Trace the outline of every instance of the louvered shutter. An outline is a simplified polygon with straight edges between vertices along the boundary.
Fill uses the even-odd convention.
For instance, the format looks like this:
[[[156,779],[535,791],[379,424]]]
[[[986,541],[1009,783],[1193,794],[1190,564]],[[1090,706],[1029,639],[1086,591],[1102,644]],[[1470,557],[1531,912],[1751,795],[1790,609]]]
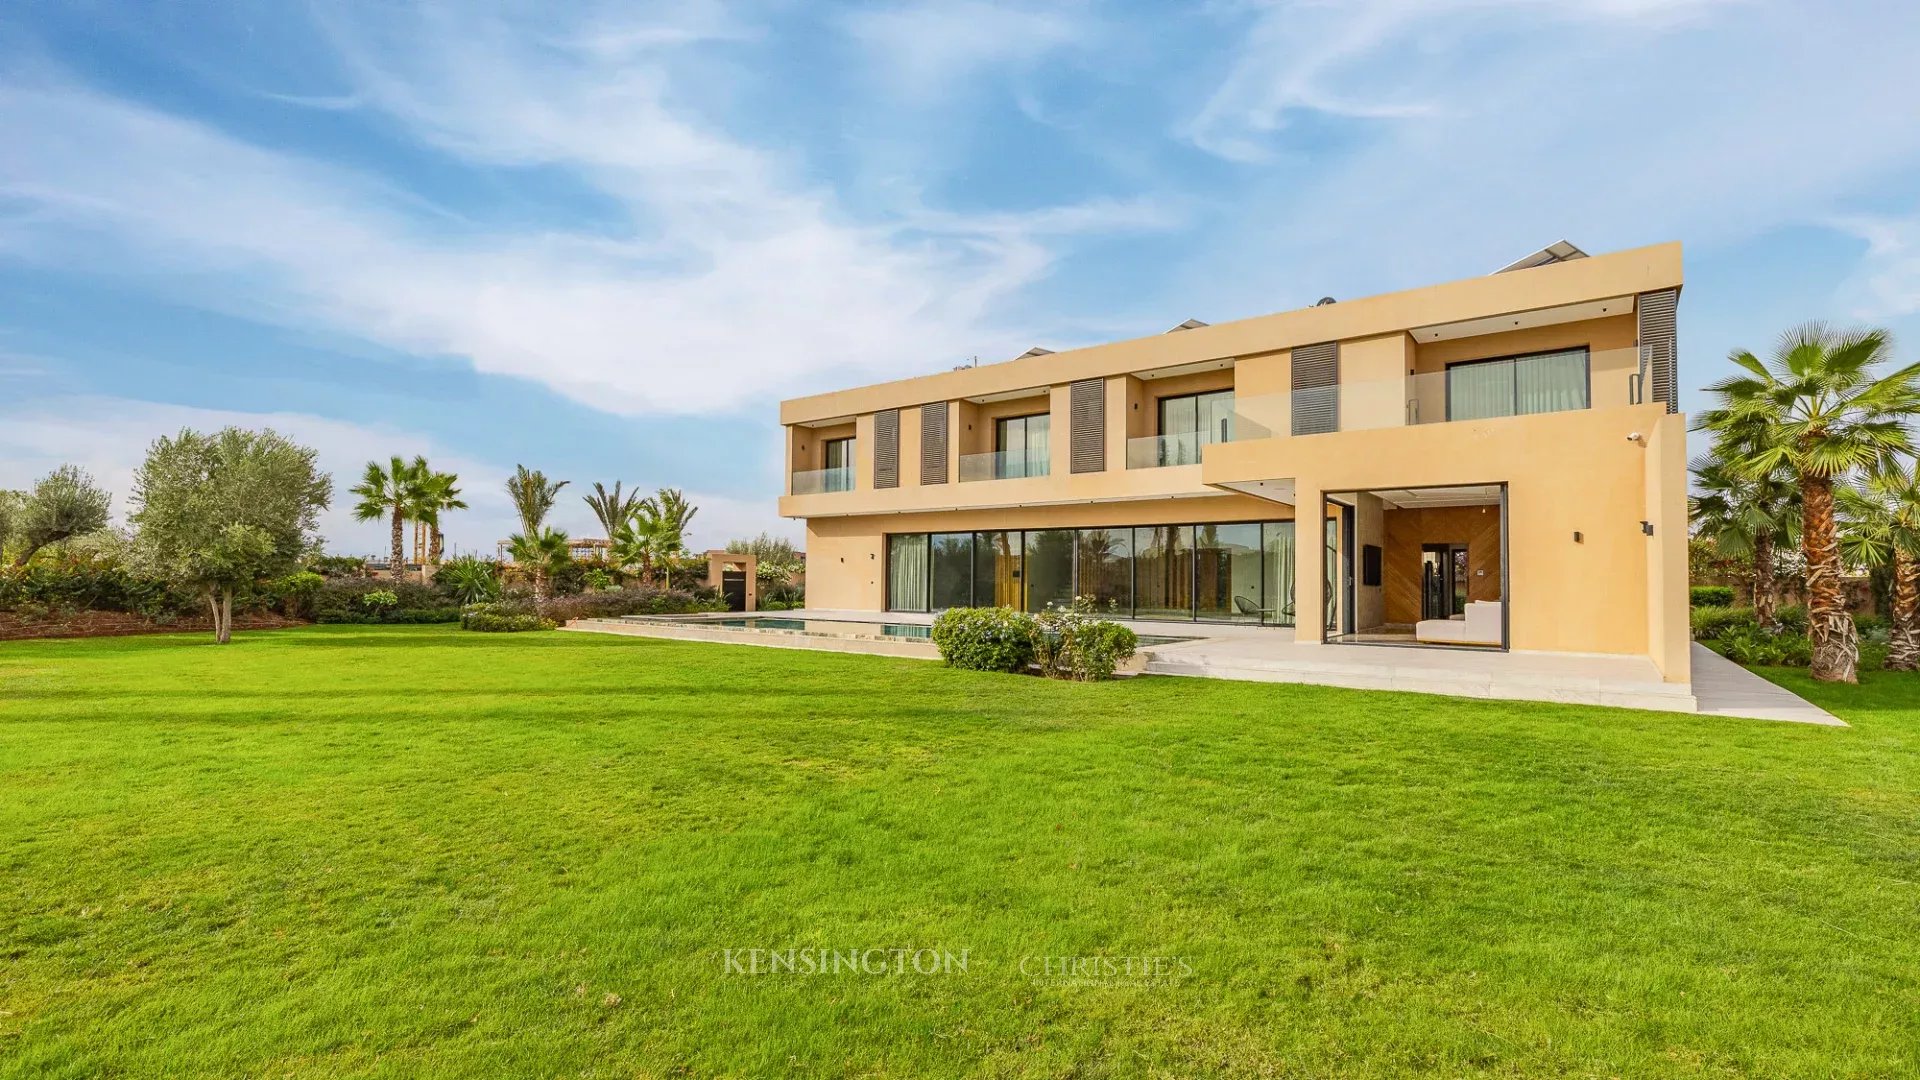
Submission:
[[[874,488],[897,488],[899,481],[899,409],[889,409],[875,413],[874,482]]]
[[[1339,413],[1338,342],[1293,348],[1291,356],[1292,402],[1292,434],[1300,435],[1337,432],[1339,428]]]
[[[1677,288],[1639,294],[1636,305],[1638,316],[1638,334],[1647,384],[1642,387],[1643,400],[1663,402],[1669,413],[1677,412]]]
[[[1090,379],[1072,383],[1070,390],[1071,473],[1087,473],[1104,471],[1106,467],[1105,440],[1105,396],[1104,379]]]
[[[946,401],[923,406],[921,412],[921,450],[920,481],[923,485],[948,483],[948,427],[949,405]]]

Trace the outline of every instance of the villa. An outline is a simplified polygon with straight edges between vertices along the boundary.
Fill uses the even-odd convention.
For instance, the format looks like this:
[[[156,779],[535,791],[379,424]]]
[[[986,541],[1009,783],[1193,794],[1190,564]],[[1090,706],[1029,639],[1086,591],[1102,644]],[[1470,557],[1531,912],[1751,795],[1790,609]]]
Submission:
[[[1295,646],[1393,647],[1431,652],[1435,671],[1468,662],[1465,651],[1635,659],[1654,685],[1689,683],[1686,419],[1677,413],[1676,318],[1683,263],[1677,242],[1594,256],[1562,241],[1487,276],[1211,325],[1190,319],[1162,334],[980,365],[782,402],[790,484],[779,512],[805,521],[810,609],[918,614],[972,604],[1033,609],[1085,595],[1128,619]]]

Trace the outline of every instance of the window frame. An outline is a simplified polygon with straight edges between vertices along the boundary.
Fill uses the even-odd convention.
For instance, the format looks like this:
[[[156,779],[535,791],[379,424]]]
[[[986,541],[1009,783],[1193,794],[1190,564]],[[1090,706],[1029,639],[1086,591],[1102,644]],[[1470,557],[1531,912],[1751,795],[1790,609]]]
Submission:
[[[1499,419],[1535,415],[1545,415],[1551,412],[1591,410],[1592,406],[1592,347],[1590,343],[1554,348],[1538,349],[1498,356],[1448,362],[1443,366],[1446,422],[1454,421],[1453,369],[1499,363],[1514,363],[1521,360],[1577,352],[1581,353],[1583,374],[1581,382],[1583,403],[1578,409],[1549,410],[1544,412],[1524,413],[1517,411],[1518,398],[1517,375],[1512,380],[1511,411],[1500,416],[1482,417],[1476,419]]]

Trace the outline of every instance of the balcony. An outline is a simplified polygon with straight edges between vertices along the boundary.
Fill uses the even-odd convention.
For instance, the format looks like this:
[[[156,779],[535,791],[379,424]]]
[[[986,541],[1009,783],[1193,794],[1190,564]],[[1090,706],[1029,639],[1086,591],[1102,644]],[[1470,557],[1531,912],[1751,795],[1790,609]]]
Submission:
[[[851,491],[854,485],[853,470],[851,465],[825,469],[795,471],[791,476],[790,495],[804,495]]]
[[[1126,468],[1138,469],[1200,464],[1202,446],[1208,442],[1227,441],[1216,438],[1206,439],[1207,433],[1191,431],[1178,434],[1127,439],[1126,448]]]
[[[997,452],[961,455],[959,462],[959,481],[966,482],[1048,476],[1049,472],[1049,456],[1045,453],[1034,450]]]
[[[1376,380],[1342,381],[1339,385],[1237,399],[1232,424],[1238,440],[1500,418],[1551,412],[1624,406],[1635,402],[1635,379],[1643,379],[1639,349],[1579,350],[1529,357],[1464,362],[1443,370]]]

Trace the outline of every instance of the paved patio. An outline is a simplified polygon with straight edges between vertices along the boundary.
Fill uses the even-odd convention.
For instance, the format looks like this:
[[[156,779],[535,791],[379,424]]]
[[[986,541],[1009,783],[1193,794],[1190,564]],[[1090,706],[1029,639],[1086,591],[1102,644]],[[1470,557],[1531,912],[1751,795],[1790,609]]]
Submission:
[[[1838,718],[1698,645],[1693,645],[1693,684],[1664,683],[1650,659],[1626,656],[1515,651],[1511,652],[1357,644],[1301,644],[1287,630],[1247,625],[1182,622],[1128,621],[1140,635],[1184,639],[1142,648],[1148,674],[1320,685],[1498,699],[1544,701],[1843,726]],[[765,632],[644,620],[586,620],[567,629],[779,647],[935,659],[938,653],[929,642],[896,638]],[[806,609],[758,614],[772,618],[850,623],[931,624],[931,614]]]

